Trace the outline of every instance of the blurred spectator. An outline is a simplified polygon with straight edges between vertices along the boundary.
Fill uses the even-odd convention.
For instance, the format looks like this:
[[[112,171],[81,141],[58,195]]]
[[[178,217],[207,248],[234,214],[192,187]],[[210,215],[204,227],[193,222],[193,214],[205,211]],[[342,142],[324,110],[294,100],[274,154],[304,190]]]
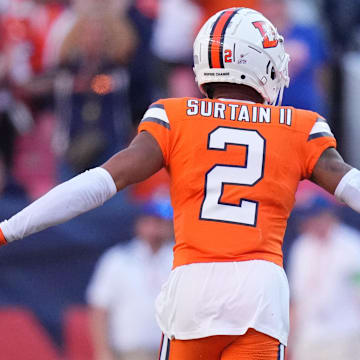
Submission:
[[[156,358],[161,338],[161,333],[155,321],[155,299],[159,292],[161,286],[166,280],[171,269],[172,255],[171,244],[169,240],[173,237],[171,217],[172,215],[169,200],[157,199],[145,204],[142,215],[138,218],[135,228],[135,238],[126,246],[116,246],[107,251],[101,258],[88,288],[87,295],[88,302],[91,308],[90,313],[91,329],[97,360],[119,359],[124,360],[152,360]]]
[[[137,127],[149,105],[158,98],[155,98],[153,75],[153,55],[151,49],[151,41],[154,24],[157,15],[156,8],[157,0],[138,0],[133,3],[129,10],[129,16],[136,29],[138,36],[138,46],[133,56],[129,65],[130,77],[130,85],[129,94],[131,110],[132,123]]]
[[[357,95],[359,91],[360,45],[360,2],[357,0],[345,0],[340,2],[332,0],[322,0],[324,15],[331,37],[331,42],[333,53],[333,82],[332,86],[333,92],[332,102],[333,104],[332,111],[337,133],[342,136],[337,136],[339,146],[347,161],[354,166],[359,166],[360,162],[357,154],[359,150],[358,142],[359,134],[357,122],[354,118],[359,114],[359,103]]]
[[[320,23],[324,23],[325,19],[322,18],[322,15],[320,3],[322,0],[291,0],[287,2],[291,17],[296,23],[300,22],[304,24],[309,24]]]
[[[1,107],[7,106],[6,110],[10,116],[19,136],[14,145],[14,156],[11,166],[14,176],[24,187],[32,198],[36,198],[55,185],[55,174],[54,157],[51,150],[51,139],[53,131],[54,118],[51,111],[52,81],[45,75],[42,59],[44,46],[47,33],[52,23],[62,13],[62,6],[57,2],[50,0],[46,1],[38,0],[14,0],[9,2],[6,11],[2,16],[3,28],[2,47],[5,64],[4,88],[1,92]]]
[[[290,87],[284,91],[283,105],[287,105],[308,110],[316,111],[324,116],[328,115],[327,95],[325,91],[328,80],[327,68],[328,54],[328,46],[321,25],[317,23],[311,24],[300,23],[291,18],[288,6],[289,0],[261,0],[260,5],[261,10],[265,16],[271,20],[278,29],[279,33],[285,37],[285,49],[289,53],[291,60],[289,64],[289,71],[291,82]]]
[[[103,63],[109,63],[128,64],[131,55],[136,47],[136,35],[132,26],[127,16],[127,12],[130,1],[126,0],[119,1],[111,0],[100,2],[93,0],[73,0],[73,6],[77,16],[76,21],[64,40],[60,52],[60,57],[59,62],[62,64],[83,63],[93,67],[99,67]]]
[[[334,0],[322,0],[322,3],[325,14],[324,19],[328,22],[330,33],[332,37],[332,41],[333,51],[334,49],[339,57],[343,51],[360,50],[360,2],[357,0],[344,0],[340,1]]]
[[[336,214],[337,206],[325,197],[318,195],[311,199],[299,209],[297,213],[301,216],[300,227],[300,234],[292,249],[289,265],[289,277],[291,292],[291,312],[292,328],[289,349],[293,360],[354,360],[360,358],[360,239],[360,233],[342,223]]]
[[[63,7],[59,1],[51,0],[14,0],[9,2],[7,10],[2,16],[3,28],[3,51],[6,61],[6,77],[7,83],[17,98],[23,100],[29,107],[35,115],[44,108],[49,107],[49,98],[52,93],[52,82],[47,78],[43,76],[44,69],[43,62],[43,52],[45,45],[47,34],[53,23],[63,11]]]
[[[60,121],[60,131],[57,135],[56,147],[60,154],[65,152],[65,164],[63,177],[67,177],[74,173],[95,166],[127,144],[130,138],[132,129],[129,102],[129,71],[128,66],[137,47],[138,39],[135,29],[128,16],[130,1],[126,0],[119,1],[111,0],[102,1],[88,0],[74,0],[72,6],[54,25],[47,42],[46,61],[49,66],[57,66],[60,70],[57,75],[55,85],[55,93],[57,113]],[[53,48],[57,58],[50,57]]]
[[[199,7],[190,0],[159,0],[158,17],[155,23],[152,44],[152,49],[156,58],[154,67],[155,73],[154,80],[158,88],[158,92],[157,97],[172,97],[195,96],[199,95],[194,79],[194,75],[192,69],[192,50],[193,42],[201,14]]]
[[[154,101],[153,94],[153,85],[151,80],[152,66],[152,56],[150,48],[150,40],[152,36],[153,23],[157,13],[157,0],[137,0],[139,1],[122,2],[124,7],[119,16],[121,18],[126,17],[126,22],[136,29],[138,47],[136,46],[135,51],[126,62],[130,75],[130,81],[129,98],[131,109],[132,124],[137,125],[150,103]],[[71,7],[61,15],[52,27],[48,34],[43,59],[45,66],[49,69],[57,67],[59,65],[61,49],[64,39],[72,28],[78,15]],[[64,86],[66,86],[66,77]]]

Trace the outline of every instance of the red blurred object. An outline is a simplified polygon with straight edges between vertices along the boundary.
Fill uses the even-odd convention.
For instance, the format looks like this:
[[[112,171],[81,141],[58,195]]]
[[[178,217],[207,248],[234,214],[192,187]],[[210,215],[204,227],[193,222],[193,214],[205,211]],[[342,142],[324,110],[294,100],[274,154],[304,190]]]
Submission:
[[[85,306],[72,306],[65,312],[64,319],[64,337],[66,353],[66,360],[90,360],[94,359],[94,351],[90,335],[88,313],[88,308]]]
[[[162,169],[146,180],[136,184],[131,187],[132,191],[132,196],[135,201],[144,202],[150,201],[151,198],[158,193],[163,193],[168,194],[170,185],[170,179],[166,169]]]
[[[205,21],[217,12],[227,8],[238,7],[243,7],[252,8],[260,11],[260,0],[224,0],[220,1],[216,0],[196,0],[195,2],[199,4],[203,11],[203,15],[199,29],[203,25]]]
[[[60,360],[61,358],[56,347],[52,342],[45,330],[34,316],[33,313],[23,308],[7,307],[0,309],[0,358],[5,360]]]
[[[158,4],[159,0],[136,0],[135,6],[142,14],[149,18],[154,19],[157,17],[158,9]]]
[[[22,51],[29,59],[33,72],[38,73],[43,70],[42,56],[43,50],[48,32],[52,24],[56,20],[63,10],[63,6],[55,3],[39,5],[30,5],[23,1],[15,0],[11,5],[8,13],[5,14],[2,19],[2,41],[5,48],[8,53]]]

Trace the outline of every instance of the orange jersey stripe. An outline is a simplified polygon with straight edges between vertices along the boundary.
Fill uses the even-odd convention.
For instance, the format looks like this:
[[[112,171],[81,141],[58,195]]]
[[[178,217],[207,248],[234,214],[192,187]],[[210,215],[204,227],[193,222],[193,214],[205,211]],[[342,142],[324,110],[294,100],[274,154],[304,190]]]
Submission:
[[[227,27],[231,19],[239,9],[235,9],[233,10],[229,10],[222,13],[216,21],[213,26],[210,37],[209,50],[209,62],[210,68],[224,68],[223,59],[223,38]]]

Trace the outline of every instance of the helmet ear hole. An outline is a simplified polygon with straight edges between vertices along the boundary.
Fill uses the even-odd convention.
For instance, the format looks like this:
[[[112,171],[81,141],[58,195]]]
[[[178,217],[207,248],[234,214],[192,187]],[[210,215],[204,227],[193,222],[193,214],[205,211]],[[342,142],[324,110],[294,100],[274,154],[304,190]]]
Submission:
[[[245,75],[241,75],[241,79],[243,80],[247,77]]]
[[[272,80],[275,80],[276,76],[275,68],[273,66],[271,69],[271,75],[270,75]]]

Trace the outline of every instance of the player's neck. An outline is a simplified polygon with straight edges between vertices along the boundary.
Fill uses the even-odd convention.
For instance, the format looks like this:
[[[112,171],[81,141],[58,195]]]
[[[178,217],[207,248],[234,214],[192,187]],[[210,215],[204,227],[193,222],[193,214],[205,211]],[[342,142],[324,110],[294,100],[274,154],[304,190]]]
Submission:
[[[224,98],[227,99],[233,99],[243,101],[248,101],[256,103],[264,103],[262,96],[258,92],[251,88],[246,86],[242,87],[236,87],[232,86],[230,87],[224,86],[220,86],[215,88],[213,94],[213,98],[216,99]]]

